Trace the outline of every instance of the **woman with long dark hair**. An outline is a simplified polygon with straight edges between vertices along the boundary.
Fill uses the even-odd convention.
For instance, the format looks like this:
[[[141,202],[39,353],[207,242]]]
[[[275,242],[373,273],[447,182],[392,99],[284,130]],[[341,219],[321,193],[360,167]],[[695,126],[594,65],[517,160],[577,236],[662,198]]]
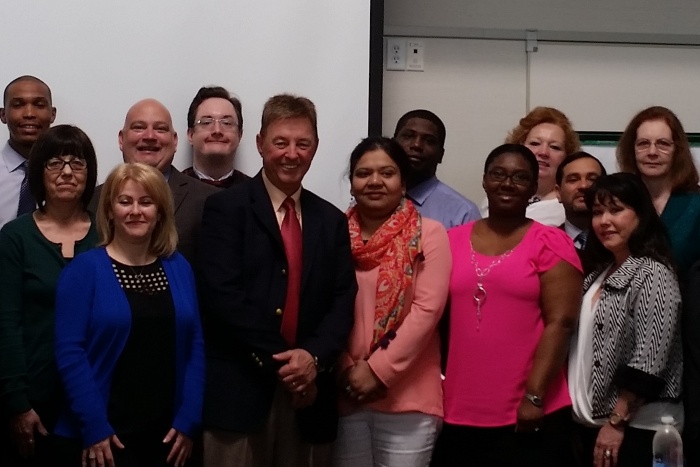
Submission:
[[[575,431],[581,465],[633,467],[652,464],[652,438],[662,415],[673,415],[676,420],[682,420],[683,406],[679,399],[681,392],[682,356],[679,319],[681,298],[665,228],[656,211],[645,185],[638,176],[624,172],[598,178],[586,195],[586,204],[592,213],[592,233],[586,247],[595,269],[584,280],[584,294],[577,333],[572,342],[569,364],[569,385],[576,425]]]

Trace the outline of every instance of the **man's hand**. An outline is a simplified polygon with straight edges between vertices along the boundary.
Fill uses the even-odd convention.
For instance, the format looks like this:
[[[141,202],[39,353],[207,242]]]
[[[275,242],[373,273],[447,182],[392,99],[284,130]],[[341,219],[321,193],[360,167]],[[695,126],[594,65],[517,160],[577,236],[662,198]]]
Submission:
[[[35,438],[36,433],[42,436],[47,436],[48,432],[41,422],[40,418],[34,410],[31,409],[26,412],[14,416],[11,420],[11,429],[12,437],[21,457],[25,459],[34,456]]]
[[[315,383],[311,383],[304,392],[296,392],[292,394],[292,404],[293,408],[297,409],[301,409],[312,405],[316,398],[318,393],[317,387]]]
[[[292,349],[272,356],[275,361],[284,362],[283,366],[278,370],[278,376],[288,391],[292,393],[299,393],[308,392],[309,386],[314,382],[317,375],[317,371],[314,357],[307,351],[303,349]]]

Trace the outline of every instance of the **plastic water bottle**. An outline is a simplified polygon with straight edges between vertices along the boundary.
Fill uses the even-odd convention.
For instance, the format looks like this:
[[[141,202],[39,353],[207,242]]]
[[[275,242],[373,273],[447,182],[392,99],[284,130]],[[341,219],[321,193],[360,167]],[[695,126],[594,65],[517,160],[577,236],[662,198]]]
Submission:
[[[671,416],[663,416],[661,420],[663,424],[656,432],[653,439],[653,457],[654,455],[653,467],[683,467],[683,449],[681,435],[673,424],[675,419]]]

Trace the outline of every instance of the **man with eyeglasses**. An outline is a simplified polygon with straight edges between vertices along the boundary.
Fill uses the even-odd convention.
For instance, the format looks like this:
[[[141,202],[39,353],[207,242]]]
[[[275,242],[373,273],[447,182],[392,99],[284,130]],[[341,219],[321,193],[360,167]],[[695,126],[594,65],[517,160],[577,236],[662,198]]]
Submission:
[[[0,121],[8,126],[9,140],[0,150],[0,227],[20,215],[32,211],[36,208],[36,203],[29,190],[26,172],[26,162],[34,143],[50,126],[55,121],[56,109],[52,105],[52,98],[50,89],[43,81],[33,76],[25,75],[12,80],[4,90],[3,105],[0,109]]]
[[[119,146],[125,163],[140,162],[156,168],[163,173],[173,194],[176,227],[178,235],[178,250],[191,264],[195,259],[195,252],[204,204],[207,197],[218,191],[215,187],[209,186],[183,174],[174,167],[172,163],[177,147],[178,137],[172,123],[171,114],[163,104],[154,99],[144,99],[133,105],[127,113],[124,125],[118,135]],[[102,185],[96,188],[89,209],[95,212]]]
[[[193,149],[193,166],[185,169],[183,173],[211,185],[221,188],[228,188],[250,178],[233,167],[235,155],[241,140],[243,128],[242,107],[239,99],[232,97],[225,88],[217,86],[201,87],[190,105],[187,116],[188,129],[187,133],[188,139]]]

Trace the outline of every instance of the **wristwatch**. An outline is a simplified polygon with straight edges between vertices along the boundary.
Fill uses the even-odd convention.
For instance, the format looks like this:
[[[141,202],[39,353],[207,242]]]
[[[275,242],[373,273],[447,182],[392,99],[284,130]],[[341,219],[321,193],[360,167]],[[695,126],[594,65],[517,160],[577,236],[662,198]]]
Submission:
[[[628,419],[617,412],[612,412],[608,418],[608,422],[612,427],[617,428],[622,428],[626,427],[628,423]]]
[[[543,399],[539,396],[528,393],[525,393],[524,396],[527,399],[536,407],[541,408],[543,407]]]

